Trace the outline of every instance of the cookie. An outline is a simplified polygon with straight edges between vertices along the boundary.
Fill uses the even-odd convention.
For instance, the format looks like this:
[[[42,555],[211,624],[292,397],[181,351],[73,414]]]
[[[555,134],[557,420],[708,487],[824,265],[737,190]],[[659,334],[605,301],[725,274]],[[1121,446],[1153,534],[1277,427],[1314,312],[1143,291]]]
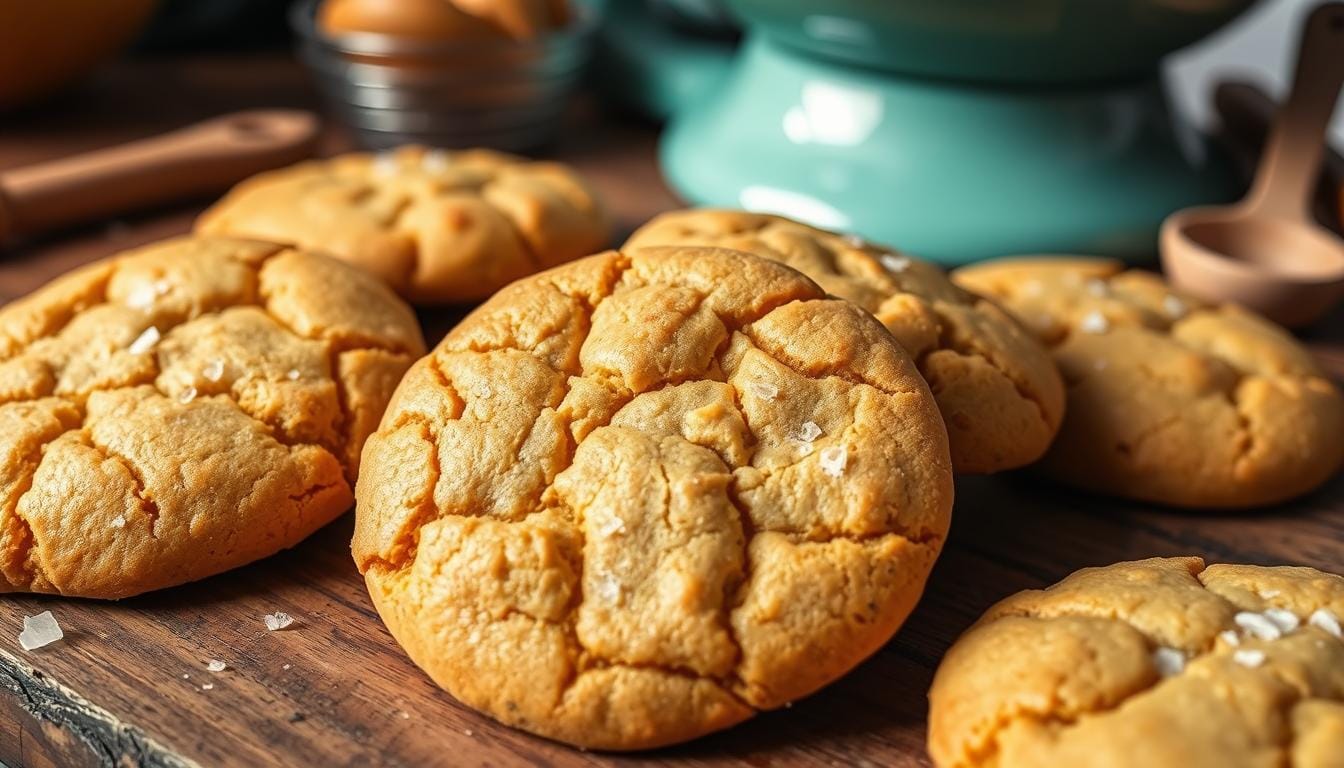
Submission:
[[[1306,493],[1331,477],[1344,461],[1344,397],[1317,369],[1309,354],[1286,331],[1257,316],[1233,306],[1208,306],[1171,289],[1160,277],[1103,259],[1009,259],[962,268],[952,275],[958,283],[1002,301],[1052,349],[1068,389],[1067,415],[1057,440],[1041,464],[1042,471],[1069,484],[1127,497],[1189,508],[1235,508],[1271,504]]]
[[[485,150],[450,152],[408,146],[383,154],[354,153],[264,173],[242,182],[196,221],[197,232],[265,239],[329,253],[371,271],[411,302],[429,304],[482,299],[517,278],[606,248],[609,236],[609,220],[595,196],[571,169],[553,162],[536,162]]]
[[[586,748],[635,749],[688,740],[807,695],[846,672],[885,643],[912,610],[946,534],[953,492],[946,435],[929,391],[901,347],[870,315],[825,293],[788,267],[747,254],[707,248],[662,248],[594,256],[515,283],[474,312],[408,372],[363,456],[353,551],[379,613],[413,660],[457,699],[509,725]]]
[[[1339,622],[1344,619],[1344,578],[1310,568],[1212,565],[1194,557],[1145,560],[1082,570],[1046,590],[1021,592],[995,605],[947,652],[935,676],[930,695],[929,750],[939,768],[1058,766],[1178,766],[1182,768],[1292,765],[1307,768],[1338,766],[1344,754],[1344,646]]]
[[[946,423],[954,469],[960,473],[991,473],[1032,463],[1046,451],[1061,422],[1064,404],[1063,386],[1047,351],[998,306],[953,285],[937,266],[855,239],[810,227],[781,217],[722,210],[689,210],[661,215],[635,233],[625,247],[684,244],[734,248],[775,260],[801,271],[832,295],[852,302],[875,315],[907,350],[931,388]]]
[[[95,598],[119,598],[211,576],[290,547],[349,508],[363,441],[374,431],[398,380],[425,348],[410,308],[374,279],[333,259],[259,242],[216,238],[180,238],[115,256],[63,276],[26,298],[0,308],[0,591],[44,592]]]

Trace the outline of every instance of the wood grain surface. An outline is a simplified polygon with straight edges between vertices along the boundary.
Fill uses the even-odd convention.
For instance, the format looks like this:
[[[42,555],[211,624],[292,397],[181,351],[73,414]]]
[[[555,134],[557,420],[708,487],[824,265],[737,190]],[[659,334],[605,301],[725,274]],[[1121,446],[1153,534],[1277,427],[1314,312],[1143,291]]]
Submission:
[[[293,550],[234,572],[171,590],[115,603],[23,596],[0,596],[0,761],[12,766],[146,765],[151,766],[363,766],[653,765],[684,766],[928,765],[923,748],[927,687],[943,651],[987,606],[1013,591],[1046,585],[1080,567],[1155,555],[1197,554],[1212,561],[1303,564],[1344,571],[1344,478],[1338,477],[1317,493],[1280,508],[1233,514],[1184,514],[1068,491],[1019,473],[1008,477],[960,479],[950,540],[918,609],[895,639],[850,675],[816,695],[732,729],[679,747],[635,755],[607,755],[578,751],[502,727],[458,705],[409,663],[377,618],[349,555],[350,515]],[[28,114],[0,116],[0,170],[144,135],[243,107],[314,105],[304,72],[282,57],[256,56],[239,59],[142,60],[115,66],[80,90]],[[656,171],[654,129],[585,107],[577,109],[564,139],[548,153],[579,167],[612,204],[624,234],[655,213],[677,205]],[[185,231],[203,200],[0,251],[0,303],[18,297],[67,269],[122,249]],[[63,642],[29,653],[17,646],[23,616],[51,609],[67,633]],[[1344,376],[1344,316],[1337,314],[1306,339],[1337,381]],[[432,343],[462,315],[458,308],[421,314]],[[278,610],[297,617],[290,629],[268,633],[261,617]],[[339,131],[329,130],[323,147],[328,153],[349,147]],[[205,670],[209,658],[229,664],[221,674]]]

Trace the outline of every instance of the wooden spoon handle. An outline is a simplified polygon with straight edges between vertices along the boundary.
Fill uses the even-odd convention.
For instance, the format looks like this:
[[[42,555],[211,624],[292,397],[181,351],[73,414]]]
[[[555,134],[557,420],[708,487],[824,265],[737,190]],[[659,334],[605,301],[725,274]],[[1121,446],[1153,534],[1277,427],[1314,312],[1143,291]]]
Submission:
[[[1278,110],[1278,105],[1266,92],[1247,82],[1234,81],[1218,84],[1214,94],[1214,106],[1221,121],[1220,138],[1233,155],[1239,171],[1247,178],[1252,177]],[[1323,174],[1314,196],[1314,212],[1318,220],[1338,229],[1344,224],[1340,217],[1340,206],[1344,201],[1344,155],[1327,144],[1322,164]]]
[[[1273,128],[1249,199],[1250,213],[1310,221],[1309,206],[1323,156],[1326,132],[1344,80],[1344,13],[1344,2],[1330,2],[1317,7],[1308,18],[1304,29],[1293,86]]]
[[[0,240],[13,235],[30,235],[143,207],[220,191],[255,173],[298,161],[313,154],[318,132],[318,120],[310,112],[264,109],[230,114],[159,136],[46,163],[11,170],[0,174]]]

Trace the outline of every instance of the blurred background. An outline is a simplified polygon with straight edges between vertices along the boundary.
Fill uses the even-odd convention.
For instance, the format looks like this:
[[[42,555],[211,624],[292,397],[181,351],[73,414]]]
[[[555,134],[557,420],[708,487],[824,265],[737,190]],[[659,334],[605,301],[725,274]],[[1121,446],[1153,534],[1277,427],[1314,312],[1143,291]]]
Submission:
[[[590,157],[615,134],[648,138],[619,144],[625,153],[650,153],[657,173],[610,172],[611,186],[663,184],[678,201],[775,212],[886,242],[949,265],[1020,252],[1095,252],[1142,262],[1155,259],[1157,226],[1168,213],[1190,205],[1234,200],[1243,193],[1274,107],[1291,82],[1299,28],[1309,0],[946,0],[942,2],[847,0],[552,0],[555,24],[483,39],[477,29],[439,15],[443,6],[490,7],[477,0],[48,0],[0,5],[0,170],[156,132],[219,112],[260,106],[318,108],[329,120],[321,152],[415,142],[447,147],[486,146],[568,159]],[[1323,223],[1338,225],[1340,177],[1327,174],[1316,209]],[[1337,114],[1331,132],[1344,145],[1344,116]]]

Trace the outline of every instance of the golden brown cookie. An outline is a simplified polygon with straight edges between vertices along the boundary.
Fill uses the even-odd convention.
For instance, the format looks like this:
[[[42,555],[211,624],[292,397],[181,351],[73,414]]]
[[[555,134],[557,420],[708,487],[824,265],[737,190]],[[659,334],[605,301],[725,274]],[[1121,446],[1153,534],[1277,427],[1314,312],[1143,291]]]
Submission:
[[[63,276],[35,293],[0,309],[0,591],[30,591],[115,599],[210,576],[290,547],[350,507],[362,443],[376,426],[399,378],[425,347],[410,309],[376,280],[335,260],[260,242],[215,238],[179,238],[121,254]]]
[[[354,153],[264,173],[242,182],[197,220],[198,232],[265,239],[330,253],[374,273],[413,303],[438,303],[482,299],[518,277],[600,250],[608,245],[609,222],[596,197],[573,171],[558,163],[536,162],[485,150],[450,152],[408,146],[382,154]]]
[[[480,307],[409,371],[364,455],[353,552],[382,618],[413,660],[461,701],[509,725],[585,747],[632,750],[691,739],[808,694],[837,678],[886,642],[914,607],[946,532],[953,492],[946,435],[929,390],[901,348],[873,318],[782,265],[732,250],[661,247],[629,255],[605,253],[517,282]]]
[[[780,217],[735,211],[691,210],[661,215],[635,233],[624,247],[630,249],[653,245],[701,245],[738,249],[778,261],[802,272],[832,295],[846,299],[874,314],[907,350],[931,388],[947,426],[954,469],[961,473],[989,473],[1029,464],[1042,456],[1059,428],[1064,406],[1064,387],[1047,351],[999,307],[953,285],[937,266],[852,238],[821,230]]]
[[[1067,416],[1057,439],[1040,466],[1052,476],[1081,487],[1183,507],[1228,508],[1271,504],[1305,493],[1331,477],[1344,461],[1344,397],[1319,371],[1308,354],[1287,332],[1259,317],[1233,306],[1207,306],[1174,291],[1158,276],[1102,259],[1008,259],[963,268],[953,273],[956,282],[1003,302],[1052,349],[1068,388]]]
[[[1021,592],[995,605],[948,651],[937,671],[930,694],[929,751],[939,768],[1062,766],[1217,768],[1290,765],[1305,768],[1337,767],[1344,756],[1344,645],[1339,622],[1344,619],[1344,578],[1305,567],[1209,566],[1194,557],[1146,560],[1080,570],[1047,590]]]

